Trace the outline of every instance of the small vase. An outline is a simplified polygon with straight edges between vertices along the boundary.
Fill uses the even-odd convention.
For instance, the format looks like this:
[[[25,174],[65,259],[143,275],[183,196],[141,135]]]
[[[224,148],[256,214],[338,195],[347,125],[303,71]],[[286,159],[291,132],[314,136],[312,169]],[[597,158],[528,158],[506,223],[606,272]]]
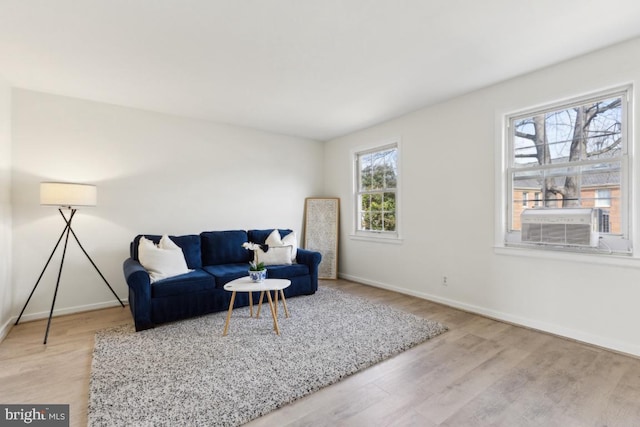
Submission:
[[[254,282],[262,282],[265,280],[266,276],[266,268],[265,270],[255,271],[251,271],[250,269],[249,273],[250,279]]]

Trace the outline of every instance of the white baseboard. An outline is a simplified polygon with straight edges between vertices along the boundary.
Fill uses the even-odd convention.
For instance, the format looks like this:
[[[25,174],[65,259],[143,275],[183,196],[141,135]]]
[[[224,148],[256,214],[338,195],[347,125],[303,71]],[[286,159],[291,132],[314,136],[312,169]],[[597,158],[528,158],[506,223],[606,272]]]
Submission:
[[[571,339],[633,356],[640,357],[640,346],[629,343],[611,339],[606,337],[591,334],[532,319],[498,311],[426,293],[414,291],[380,282],[342,273],[339,273],[339,277],[348,280],[413,296],[438,303],[482,316],[529,328]]]
[[[120,303],[116,299],[111,301],[77,306],[59,309],[55,309],[53,313],[53,317],[89,311],[99,310],[100,309],[120,306]],[[17,316],[11,316],[0,328],[0,343],[4,340],[14,325],[13,325],[17,319]],[[49,317],[49,311],[44,311],[42,312],[24,314],[20,320],[20,323],[47,318]],[[128,299],[121,299],[125,306],[128,304]]]
[[[118,306],[121,304],[116,300],[112,300],[112,301],[90,304],[59,309],[55,309],[53,313],[53,317],[83,312],[96,310]],[[23,314],[20,322],[27,321],[37,320],[49,317],[49,311],[40,312],[27,314]],[[128,303],[128,299],[122,299],[122,301],[126,306]],[[13,319],[14,323],[17,317],[17,315]]]
[[[16,318],[15,317],[11,317],[1,326],[0,327],[0,344],[8,334],[13,326],[13,322],[14,323]]]

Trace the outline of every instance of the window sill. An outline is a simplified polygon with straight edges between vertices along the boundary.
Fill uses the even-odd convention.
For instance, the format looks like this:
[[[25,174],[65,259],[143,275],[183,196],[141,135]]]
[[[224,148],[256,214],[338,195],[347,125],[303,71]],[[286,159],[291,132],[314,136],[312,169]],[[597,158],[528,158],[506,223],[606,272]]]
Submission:
[[[350,234],[349,237],[350,240],[359,241],[363,241],[379,243],[390,244],[396,244],[398,245],[403,244],[403,239],[395,236],[393,237],[387,237],[374,235],[370,235]]]
[[[571,251],[564,251],[513,246],[494,246],[494,253],[498,255],[527,257],[532,258],[548,259],[559,261],[569,261],[603,265],[636,268],[640,268],[640,258],[631,254],[615,253],[610,254],[604,253],[582,253]]]

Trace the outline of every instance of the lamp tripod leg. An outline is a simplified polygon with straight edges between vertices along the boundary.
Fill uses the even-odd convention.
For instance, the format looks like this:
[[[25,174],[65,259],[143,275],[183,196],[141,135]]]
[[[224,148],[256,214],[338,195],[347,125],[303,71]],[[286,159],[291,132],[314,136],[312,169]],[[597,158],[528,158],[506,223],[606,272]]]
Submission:
[[[79,246],[90,262],[108,287],[121,305],[122,307],[126,307],[124,304],[119,297],[110,285],[97,266],[89,255],[83,247],[69,223],[69,230],[73,236]]]
[[[18,324],[35,291],[38,286],[56,251],[63,237],[67,231],[69,225],[68,222],[66,226],[60,236],[49,257],[32,290],[16,321],[14,325]]]
[[[66,231],[66,236],[63,251],[57,278],[56,285],[53,298],[49,316],[48,320],[43,344],[47,344],[48,335],[50,327],[52,317],[59,287],[60,280],[67,248],[69,233],[71,231],[70,220],[67,224]]]

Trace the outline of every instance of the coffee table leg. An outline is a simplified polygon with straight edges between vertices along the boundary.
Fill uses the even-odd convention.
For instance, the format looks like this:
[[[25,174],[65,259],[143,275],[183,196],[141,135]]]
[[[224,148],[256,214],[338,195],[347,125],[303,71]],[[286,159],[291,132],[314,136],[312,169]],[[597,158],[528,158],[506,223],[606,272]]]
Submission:
[[[249,292],[249,296],[250,312],[250,317],[253,317],[253,303],[252,292]]]
[[[280,335],[279,325],[278,325],[276,313],[275,314],[273,302],[271,295],[269,291],[267,291],[267,296],[269,303],[273,320],[274,322],[274,328],[276,332],[277,335]]]
[[[223,333],[223,336],[226,336],[227,334],[229,324],[232,312],[236,294],[236,291],[233,291],[232,293],[230,302],[227,316]]]
[[[289,318],[289,314],[288,309],[286,304],[286,300],[284,295],[283,290],[280,290],[281,299],[282,301],[285,312],[286,318]]]
[[[275,314],[277,318],[278,312],[278,291],[276,290],[274,290],[274,300]]]
[[[263,301],[264,293],[264,291],[261,291],[258,306],[256,318],[259,318],[262,305]]]

